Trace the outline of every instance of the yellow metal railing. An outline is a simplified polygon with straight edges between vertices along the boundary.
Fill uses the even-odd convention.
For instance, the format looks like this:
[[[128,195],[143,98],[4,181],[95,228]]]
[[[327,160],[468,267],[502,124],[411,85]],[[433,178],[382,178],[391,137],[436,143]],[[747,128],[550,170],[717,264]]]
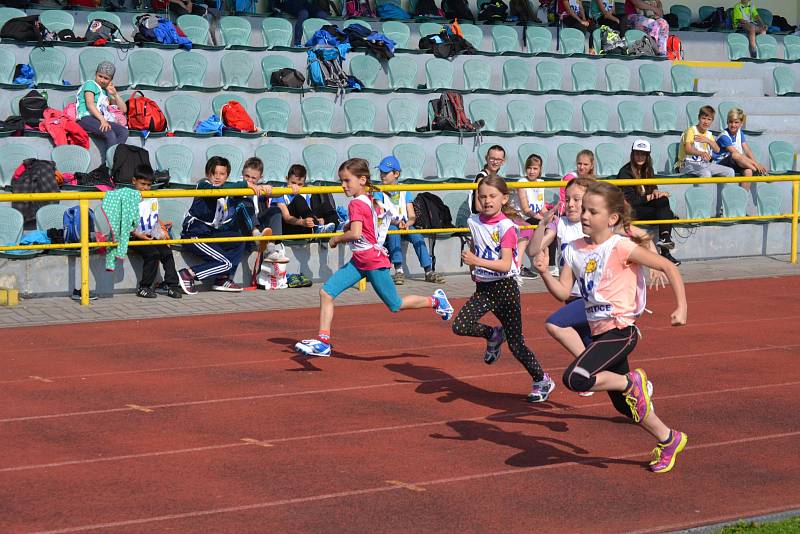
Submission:
[[[800,195],[800,176],[796,175],[777,176],[700,178],[677,178],[606,180],[619,186],[636,185],[711,184],[727,183],[792,182],[792,213],[761,216],[755,216],[635,221],[640,225],[671,224],[689,224],[761,221],[786,219],[791,221],[791,263],[797,263],[798,220],[798,199]],[[89,248],[112,247],[117,244],[113,242],[89,242],[89,200],[102,200],[104,192],[65,192],[56,193],[0,194],[0,202],[11,202],[79,200],[81,223],[81,243],[0,246],[0,251],[64,249],[81,249],[81,305],[89,305]],[[144,246],[166,244],[241,242],[329,238],[340,234],[334,233],[230,237],[216,238],[131,241],[129,246]],[[253,191],[249,189],[204,189],[200,190],[162,190],[141,192],[143,198],[223,197],[228,196],[253,196]],[[477,189],[475,183],[431,183],[427,184],[400,184],[392,186],[376,186],[377,191],[465,191]],[[468,228],[393,230],[389,234],[449,234],[470,232]],[[508,182],[509,188],[556,188],[565,186],[567,182],[559,181],[538,182]],[[301,193],[309,194],[342,193],[341,186],[312,186],[301,188]],[[272,196],[291,194],[292,190],[286,187],[273,187]],[[520,228],[536,228],[532,225]]]

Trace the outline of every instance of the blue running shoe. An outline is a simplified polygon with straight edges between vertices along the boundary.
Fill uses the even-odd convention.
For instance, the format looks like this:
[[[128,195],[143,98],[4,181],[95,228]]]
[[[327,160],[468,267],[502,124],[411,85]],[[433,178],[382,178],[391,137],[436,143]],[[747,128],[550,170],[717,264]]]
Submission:
[[[331,355],[331,345],[316,339],[311,339],[307,340],[303,340],[295,344],[295,348],[298,352],[307,356],[330,357]]]
[[[450,320],[453,314],[454,310],[452,306],[449,302],[445,293],[442,289],[438,289],[434,291],[433,296],[438,299],[438,304],[435,311],[442,319],[446,321]]]
[[[493,327],[493,332],[491,338],[487,341],[487,345],[484,360],[487,365],[493,364],[494,362],[498,360],[501,354],[501,347],[506,338],[504,332],[502,325],[497,327]]]
[[[313,230],[313,233],[330,233],[336,230],[336,223],[327,223],[329,224],[316,225]]]

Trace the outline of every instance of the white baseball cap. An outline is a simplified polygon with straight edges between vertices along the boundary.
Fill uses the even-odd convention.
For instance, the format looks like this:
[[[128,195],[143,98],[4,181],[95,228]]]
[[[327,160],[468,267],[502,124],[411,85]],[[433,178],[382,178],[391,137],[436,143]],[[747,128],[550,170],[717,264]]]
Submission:
[[[651,151],[651,147],[650,143],[646,140],[642,139],[638,139],[633,142],[632,150],[650,153]]]

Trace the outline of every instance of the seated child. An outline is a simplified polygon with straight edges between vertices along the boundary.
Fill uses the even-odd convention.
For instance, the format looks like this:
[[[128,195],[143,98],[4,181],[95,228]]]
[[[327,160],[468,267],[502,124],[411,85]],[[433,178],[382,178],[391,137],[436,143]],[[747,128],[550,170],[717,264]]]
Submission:
[[[519,225],[538,225],[542,217],[541,213],[545,208],[545,190],[541,188],[518,188],[509,198],[509,204],[517,214],[513,222]],[[532,246],[533,229],[520,230],[518,246],[520,254],[517,259],[519,263],[520,276],[524,278],[536,279],[539,275],[528,267],[522,267],[522,252],[529,256],[532,266],[534,255],[539,252]],[[525,176],[520,178],[520,182],[541,182],[542,158],[536,154],[532,154],[525,160]],[[552,262],[556,261],[554,255]]]
[[[709,129],[715,117],[715,111],[713,107],[705,105],[701,107],[698,114],[698,124],[691,126],[683,133],[679,149],[678,160],[681,172],[688,175],[701,177],[724,176],[735,176],[732,168],[714,163],[712,153],[721,151]]]
[[[166,290],[166,294],[172,298],[182,298],[172,251],[168,245],[133,246],[129,250],[143,256],[143,269],[137,292],[137,296],[144,298],[157,298],[154,287],[159,261],[164,268],[164,278],[163,283],[160,287]],[[172,221],[160,221],[159,216],[159,202],[157,198],[146,198],[139,203],[139,221],[135,230],[131,232],[131,240],[137,240],[170,239],[169,235],[164,231],[164,227],[168,228],[172,226]],[[132,181],[133,187],[139,191],[150,191],[153,181],[153,170],[147,165],[141,164],[136,167]]]
[[[766,26],[762,21],[759,15],[758,10],[751,0],[739,0],[734,7],[731,15],[733,28],[747,32],[749,40],[749,50],[751,58],[757,58],[756,34],[765,34],[767,30]]]
[[[334,231],[339,220],[336,211],[335,204],[331,195],[302,195],[297,193],[274,198],[273,203],[277,205],[281,211],[283,222],[283,235],[292,235],[314,233],[326,233]],[[304,187],[306,178],[306,168],[299,164],[293,164],[289,169],[286,179],[288,187]]]
[[[281,235],[283,231],[281,211],[269,196],[272,188],[268,185],[264,185],[265,191],[264,196],[253,195],[252,202],[255,216],[253,222],[252,236],[261,236],[266,228],[270,229],[273,235]],[[245,161],[242,172],[242,176],[250,188],[257,184],[262,179],[264,166],[262,160],[257,157],[251,157]],[[274,263],[288,263],[289,259],[285,255],[285,250],[283,244],[277,241],[262,242],[258,243],[266,248],[259,248],[260,252],[266,249],[265,260]]]
[[[405,280],[403,265],[404,258],[400,238],[404,238],[412,244],[420,263],[425,273],[425,281],[433,283],[444,283],[444,277],[433,270],[432,260],[422,235],[417,234],[398,235],[394,234],[386,236],[385,245],[389,254],[389,258],[395,269],[393,280],[396,285],[403,285]],[[397,230],[414,229],[415,214],[412,199],[412,194],[406,191],[384,193],[378,192],[373,193],[374,201],[382,206],[385,211],[392,215],[389,230]],[[387,156],[379,164],[381,180],[384,185],[396,185],[401,172],[400,163],[394,156]]]
[[[733,108],[727,114],[727,128],[716,138],[720,151],[714,154],[715,163],[732,168],[737,175],[753,176],[754,171],[761,174],[767,174],[766,168],[757,161],[748,144],[743,129],[746,118],[745,112],[738,108]],[[750,191],[751,182],[744,182],[739,185]]]

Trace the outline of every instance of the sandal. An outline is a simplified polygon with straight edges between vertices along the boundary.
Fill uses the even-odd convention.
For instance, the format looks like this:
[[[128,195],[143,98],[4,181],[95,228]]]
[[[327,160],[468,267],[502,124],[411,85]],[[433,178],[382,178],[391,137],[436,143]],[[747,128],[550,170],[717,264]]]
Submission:
[[[434,271],[429,271],[425,273],[425,281],[427,282],[440,284],[445,282],[445,278],[440,274]]]
[[[396,285],[404,285],[405,279],[404,273],[402,272],[396,272],[392,277],[395,284]]]

